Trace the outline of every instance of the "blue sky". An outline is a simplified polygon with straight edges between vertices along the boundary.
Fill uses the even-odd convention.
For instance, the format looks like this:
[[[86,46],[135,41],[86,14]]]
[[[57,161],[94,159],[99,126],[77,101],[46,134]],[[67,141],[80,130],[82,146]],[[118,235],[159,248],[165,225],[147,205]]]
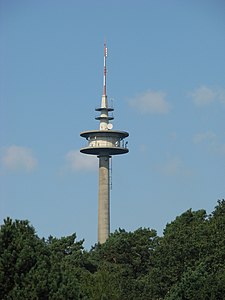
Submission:
[[[114,157],[112,173],[113,187],[111,194],[111,232],[120,227],[132,231],[140,227],[155,228],[161,235],[167,223],[189,208],[196,210],[203,208],[209,213],[213,210],[217,200],[224,198],[225,192],[225,39],[225,2],[221,0],[119,1],[70,1],[0,0],[0,99],[1,103],[0,122],[0,214],[1,224],[6,216],[19,219],[28,219],[36,229],[39,236],[65,236],[76,232],[79,239],[85,238],[85,247],[89,248],[97,239],[97,221],[98,175],[96,158],[79,154],[79,150],[85,142],[79,135],[81,131],[99,128],[94,109],[100,104],[103,78],[103,43],[107,39],[108,53],[107,93],[114,106],[114,129],[129,131],[129,154]]]

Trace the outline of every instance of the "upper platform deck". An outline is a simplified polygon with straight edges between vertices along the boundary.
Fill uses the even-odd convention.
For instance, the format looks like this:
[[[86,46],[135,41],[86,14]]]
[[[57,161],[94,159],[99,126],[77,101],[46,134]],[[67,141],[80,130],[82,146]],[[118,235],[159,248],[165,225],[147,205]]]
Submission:
[[[85,131],[80,133],[80,136],[86,138],[86,139],[90,138],[94,136],[99,137],[116,137],[122,139],[123,139],[129,136],[129,133],[124,131],[112,130],[91,130],[89,131]]]
[[[85,147],[81,148],[80,152],[87,154],[98,155],[116,155],[128,153],[129,151],[127,147],[127,142],[124,141],[124,138],[128,137],[129,135],[128,133],[124,131],[108,130],[94,130],[90,131],[86,131],[81,133],[80,136],[85,137],[87,141],[87,145]]]

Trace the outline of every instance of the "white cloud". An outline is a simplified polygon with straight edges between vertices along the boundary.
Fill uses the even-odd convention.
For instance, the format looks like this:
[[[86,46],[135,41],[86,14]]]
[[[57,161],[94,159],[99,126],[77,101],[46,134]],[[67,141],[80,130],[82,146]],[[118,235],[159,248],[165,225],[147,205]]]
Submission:
[[[161,174],[167,176],[175,177],[178,176],[189,176],[191,175],[191,171],[186,168],[182,160],[178,157],[174,157],[157,166],[156,167],[156,171],[157,171]]]
[[[194,103],[196,106],[203,107],[208,105],[215,101],[219,101],[224,104],[225,104],[225,89],[217,87],[211,88],[203,85],[188,94],[192,97]]]
[[[4,167],[9,170],[23,170],[29,172],[34,170],[37,165],[37,160],[34,156],[31,149],[29,148],[18,146],[13,145],[8,147],[2,148],[1,155],[1,162]]]
[[[169,112],[170,106],[167,100],[166,99],[166,93],[165,93],[161,91],[147,91],[130,100],[129,102],[130,106],[138,110],[139,112],[149,114],[165,114]]]
[[[225,89],[220,88],[218,89],[217,90],[218,99],[219,99],[221,103],[225,105]]]
[[[221,154],[224,155],[225,153],[225,145],[224,143],[220,141],[219,137],[212,131],[209,130],[209,131],[198,133],[196,133],[193,137],[193,142],[196,144],[202,145],[207,149],[213,153],[217,154]]]
[[[216,138],[216,134],[214,132],[210,131],[205,131],[207,132],[197,133],[195,134],[193,138],[193,142],[197,144],[200,143],[207,141],[213,143]]]
[[[97,158],[96,156],[81,154],[79,150],[73,150],[69,152],[65,156],[67,168],[71,170],[72,171],[92,171],[97,170]]]
[[[221,154],[225,155],[225,144],[222,144],[220,148],[220,150]]]

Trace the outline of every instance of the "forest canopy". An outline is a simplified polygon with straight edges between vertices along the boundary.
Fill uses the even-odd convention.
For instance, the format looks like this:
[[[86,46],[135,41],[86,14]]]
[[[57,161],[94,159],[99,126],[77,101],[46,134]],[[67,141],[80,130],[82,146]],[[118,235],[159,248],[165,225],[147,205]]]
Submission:
[[[136,299],[145,300],[149,299],[182,300],[186,299],[195,300],[221,300],[225,298],[225,200],[219,200],[213,212],[209,214],[204,210],[193,211],[189,209],[166,226],[161,238],[154,229],[146,228],[140,228],[131,233],[123,229],[119,229],[112,233],[104,244],[95,244],[89,252],[83,248],[83,240],[77,242],[75,233],[67,237],[57,238],[51,236],[47,239],[39,238],[33,226],[26,220],[14,220],[6,218],[0,228],[0,298],[5,300],[14,299],[49,299],[53,300],[68,299],[108,299],[129,300]]]

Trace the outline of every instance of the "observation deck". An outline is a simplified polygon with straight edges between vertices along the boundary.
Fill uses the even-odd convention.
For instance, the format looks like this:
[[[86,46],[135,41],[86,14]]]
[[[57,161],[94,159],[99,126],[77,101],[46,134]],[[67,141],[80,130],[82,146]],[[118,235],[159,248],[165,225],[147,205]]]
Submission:
[[[80,152],[86,154],[102,156],[107,155],[107,156],[123,154],[128,153],[129,151],[127,147],[127,143],[124,139],[129,136],[129,133],[125,132],[126,131],[108,130],[93,130],[89,131],[85,131],[80,133],[80,136],[86,138],[87,142],[87,146],[80,149]]]

